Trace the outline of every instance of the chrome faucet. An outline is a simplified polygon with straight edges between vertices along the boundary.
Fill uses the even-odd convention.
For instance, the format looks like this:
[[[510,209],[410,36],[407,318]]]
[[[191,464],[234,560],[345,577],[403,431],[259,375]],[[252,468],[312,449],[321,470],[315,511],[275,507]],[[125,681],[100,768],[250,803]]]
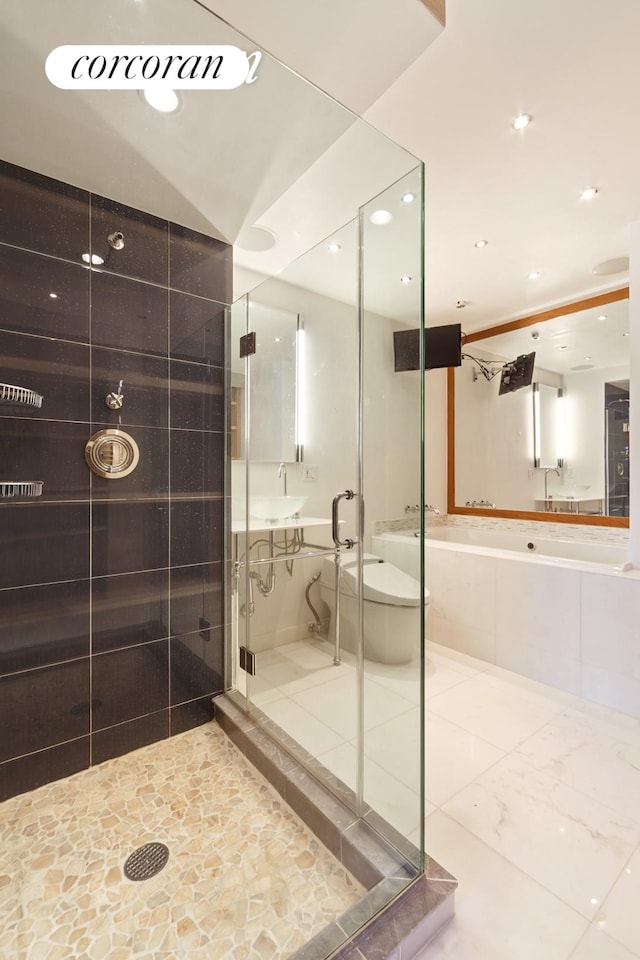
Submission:
[[[556,468],[544,468],[544,497],[545,501],[548,500],[548,474],[551,472],[555,472],[559,478],[561,475],[560,470],[557,466]]]
[[[279,464],[277,475],[279,478],[283,477],[284,496],[287,497],[287,475],[286,464],[283,462]]]
[[[496,509],[496,504],[484,499],[480,500],[467,501],[465,505],[466,507],[479,508],[485,508]]]
[[[425,513],[432,513],[436,516],[440,516],[440,510],[437,508],[429,504],[426,504],[424,508]]]

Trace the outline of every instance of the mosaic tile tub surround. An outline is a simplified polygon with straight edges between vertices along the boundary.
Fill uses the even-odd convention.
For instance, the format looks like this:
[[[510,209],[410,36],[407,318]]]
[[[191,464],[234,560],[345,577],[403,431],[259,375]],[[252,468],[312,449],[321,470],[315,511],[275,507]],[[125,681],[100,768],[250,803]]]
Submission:
[[[252,768],[215,724],[208,724],[161,743],[154,744],[5,802],[0,808],[0,955],[5,960],[67,960],[71,957],[112,960],[130,960],[135,957],[187,960],[285,960],[360,899],[365,891]],[[155,877],[137,883],[125,879],[122,868],[129,854],[142,844],[155,841],[167,844],[171,853],[166,867]]]

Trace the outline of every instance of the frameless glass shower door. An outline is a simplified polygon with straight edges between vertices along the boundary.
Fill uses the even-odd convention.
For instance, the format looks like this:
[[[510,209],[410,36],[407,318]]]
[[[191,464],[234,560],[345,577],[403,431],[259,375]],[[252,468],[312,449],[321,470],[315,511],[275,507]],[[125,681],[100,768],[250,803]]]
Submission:
[[[376,547],[376,535],[388,527],[412,526],[423,535],[422,413],[423,387],[420,358],[422,336],[422,167],[417,167],[360,208],[359,215],[284,270],[258,286],[233,306],[231,330],[232,461],[234,682],[250,713],[377,832],[412,854],[418,866],[422,844],[424,583],[389,563]],[[415,369],[396,371],[394,333],[414,331]]]

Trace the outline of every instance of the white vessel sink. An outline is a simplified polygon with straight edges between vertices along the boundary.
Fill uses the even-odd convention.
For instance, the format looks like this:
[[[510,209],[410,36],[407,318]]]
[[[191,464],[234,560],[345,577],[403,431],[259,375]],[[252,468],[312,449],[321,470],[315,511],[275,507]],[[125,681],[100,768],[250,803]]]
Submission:
[[[304,496],[300,497],[290,496],[272,496],[268,497],[250,497],[250,515],[255,518],[266,521],[277,521],[293,517],[304,505],[308,498]]]

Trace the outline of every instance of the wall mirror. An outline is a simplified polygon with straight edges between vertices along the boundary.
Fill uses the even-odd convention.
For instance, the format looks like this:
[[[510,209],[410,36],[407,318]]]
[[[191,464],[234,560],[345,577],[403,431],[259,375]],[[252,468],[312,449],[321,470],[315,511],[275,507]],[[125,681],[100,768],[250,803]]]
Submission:
[[[302,447],[299,443],[297,423],[301,382],[300,362],[301,354],[302,320],[298,314],[264,305],[246,295],[231,306],[231,437],[232,459],[244,459],[246,455],[246,427],[245,418],[247,391],[245,359],[240,357],[240,339],[249,331],[255,333],[255,353],[250,359],[249,385],[251,418],[249,426],[251,461],[295,462],[302,459]]]
[[[462,366],[448,370],[448,509],[452,513],[624,526],[629,524],[629,337],[628,287],[467,335],[464,341]],[[530,353],[536,353],[530,382],[510,392],[498,392],[504,365]]]

